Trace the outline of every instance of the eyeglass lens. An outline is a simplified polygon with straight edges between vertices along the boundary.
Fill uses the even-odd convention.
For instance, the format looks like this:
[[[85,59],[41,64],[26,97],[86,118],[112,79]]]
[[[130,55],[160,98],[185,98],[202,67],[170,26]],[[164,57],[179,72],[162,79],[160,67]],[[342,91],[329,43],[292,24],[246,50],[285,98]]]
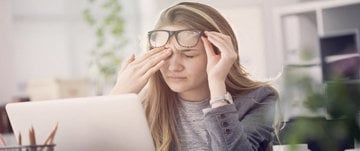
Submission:
[[[177,42],[180,46],[187,47],[195,47],[198,42],[202,32],[198,30],[186,30],[172,31],[160,30],[157,30],[149,32],[149,40],[151,47],[157,48],[158,47],[164,46],[168,41],[170,37],[174,34],[175,34],[175,38]]]

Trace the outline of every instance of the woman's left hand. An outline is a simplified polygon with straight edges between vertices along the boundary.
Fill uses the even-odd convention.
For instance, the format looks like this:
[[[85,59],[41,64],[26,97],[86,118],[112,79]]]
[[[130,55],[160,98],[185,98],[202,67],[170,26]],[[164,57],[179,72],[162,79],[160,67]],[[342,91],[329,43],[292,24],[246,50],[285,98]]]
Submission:
[[[206,31],[205,32],[207,38],[203,37],[201,37],[204,44],[205,49],[207,56],[207,68],[208,80],[211,81],[225,82],[226,77],[234,63],[237,59],[237,55],[236,53],[230,36],[218,32]],[[220,52],[219,54],[216,54],[213,46],[217,47]]]

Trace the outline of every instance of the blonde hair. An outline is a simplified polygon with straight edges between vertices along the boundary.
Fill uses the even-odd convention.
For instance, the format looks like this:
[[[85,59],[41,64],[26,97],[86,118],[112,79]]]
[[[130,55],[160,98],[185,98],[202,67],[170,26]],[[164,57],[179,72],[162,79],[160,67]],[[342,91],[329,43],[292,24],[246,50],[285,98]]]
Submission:
[[[160,72],[158,72],[152,77],[151,77],[148,83],[148,88],[144,96],[144,106],[149,125],[156,148],[159,151],[175,150],[180,150],[180,144],[176,130],[176,120],[175,116],[176,110],[177,97],[175,92],[171,91],[165,82]],[[216,31],[230,36],[236,52],[238,53],[238,44],[234,33],[231,27],[222,15],[218,11],[211,7],[203,4],[190,2],[181,2],[163,11],[160,16],[155,26],[156,29],[169,25],[181,25],[192,28],[205,31]],[[225,82],[227,91],[228,91],[232,94],[236,94],[241,95],[260,87],[270,85],[266,82],[259,82],[250,79],[248,74],[240,64],[239,57],[236,62],[235,62],[230,71]]]

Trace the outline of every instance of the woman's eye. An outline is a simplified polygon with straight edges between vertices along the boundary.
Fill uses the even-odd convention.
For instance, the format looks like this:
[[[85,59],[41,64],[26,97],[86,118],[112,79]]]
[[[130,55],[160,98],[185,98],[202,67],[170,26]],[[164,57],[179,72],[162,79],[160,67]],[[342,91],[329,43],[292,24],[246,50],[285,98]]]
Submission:
[[[191,55],[185,55],[185,57],[189,58],[193,58],[195,56]]]
[[[197,56],[198,54],[192,51],[189,51],[182,54],[187,58],[193,58]]]
[[[193,58],[197,56],[196,54],[185,54],[183,55],[187,58]]]

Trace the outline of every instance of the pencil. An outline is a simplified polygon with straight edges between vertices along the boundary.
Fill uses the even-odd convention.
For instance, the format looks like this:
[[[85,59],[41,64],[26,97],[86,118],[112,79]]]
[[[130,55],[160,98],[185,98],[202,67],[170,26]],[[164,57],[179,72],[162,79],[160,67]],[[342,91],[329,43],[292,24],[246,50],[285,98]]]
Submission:
[[[29,139],[30,145],[34,146],[30,148],[30,151],[36,151],[36,142],[35,131],[33,127],[31,127],[31,129],[29,131]]]
[[[20,133],[19,131],[18,140],[18,144],[20,148],[19,147],[19,151],[21,151],[22,141],[21,131]]]
[[[0,145],[3,145],[5,147],[8,145],[6,144],[5,140],[1,134],[0,135]]]
[[[54,138],[58,127],[58,123],[57,123],[53,131],[52,132],[51,138],[49,144],[53,144]]]
[[[18,143],[20,147],[22,144],[22,139],[21,132],[19,132],[18,139]]]
[[[58,122],[48,136],[44,143],[44,145],[52,144],[53,142],[53,140],[55,136],[58,126]]]
[[[40,149],[40,151],[43,151],[44,148],[50,149],[46,147],[46,145],[50,145],[54,143],[53,142],[58,126],[58,122],[50,133],[46,140],[45,139],[44,145],[45,147]]]

